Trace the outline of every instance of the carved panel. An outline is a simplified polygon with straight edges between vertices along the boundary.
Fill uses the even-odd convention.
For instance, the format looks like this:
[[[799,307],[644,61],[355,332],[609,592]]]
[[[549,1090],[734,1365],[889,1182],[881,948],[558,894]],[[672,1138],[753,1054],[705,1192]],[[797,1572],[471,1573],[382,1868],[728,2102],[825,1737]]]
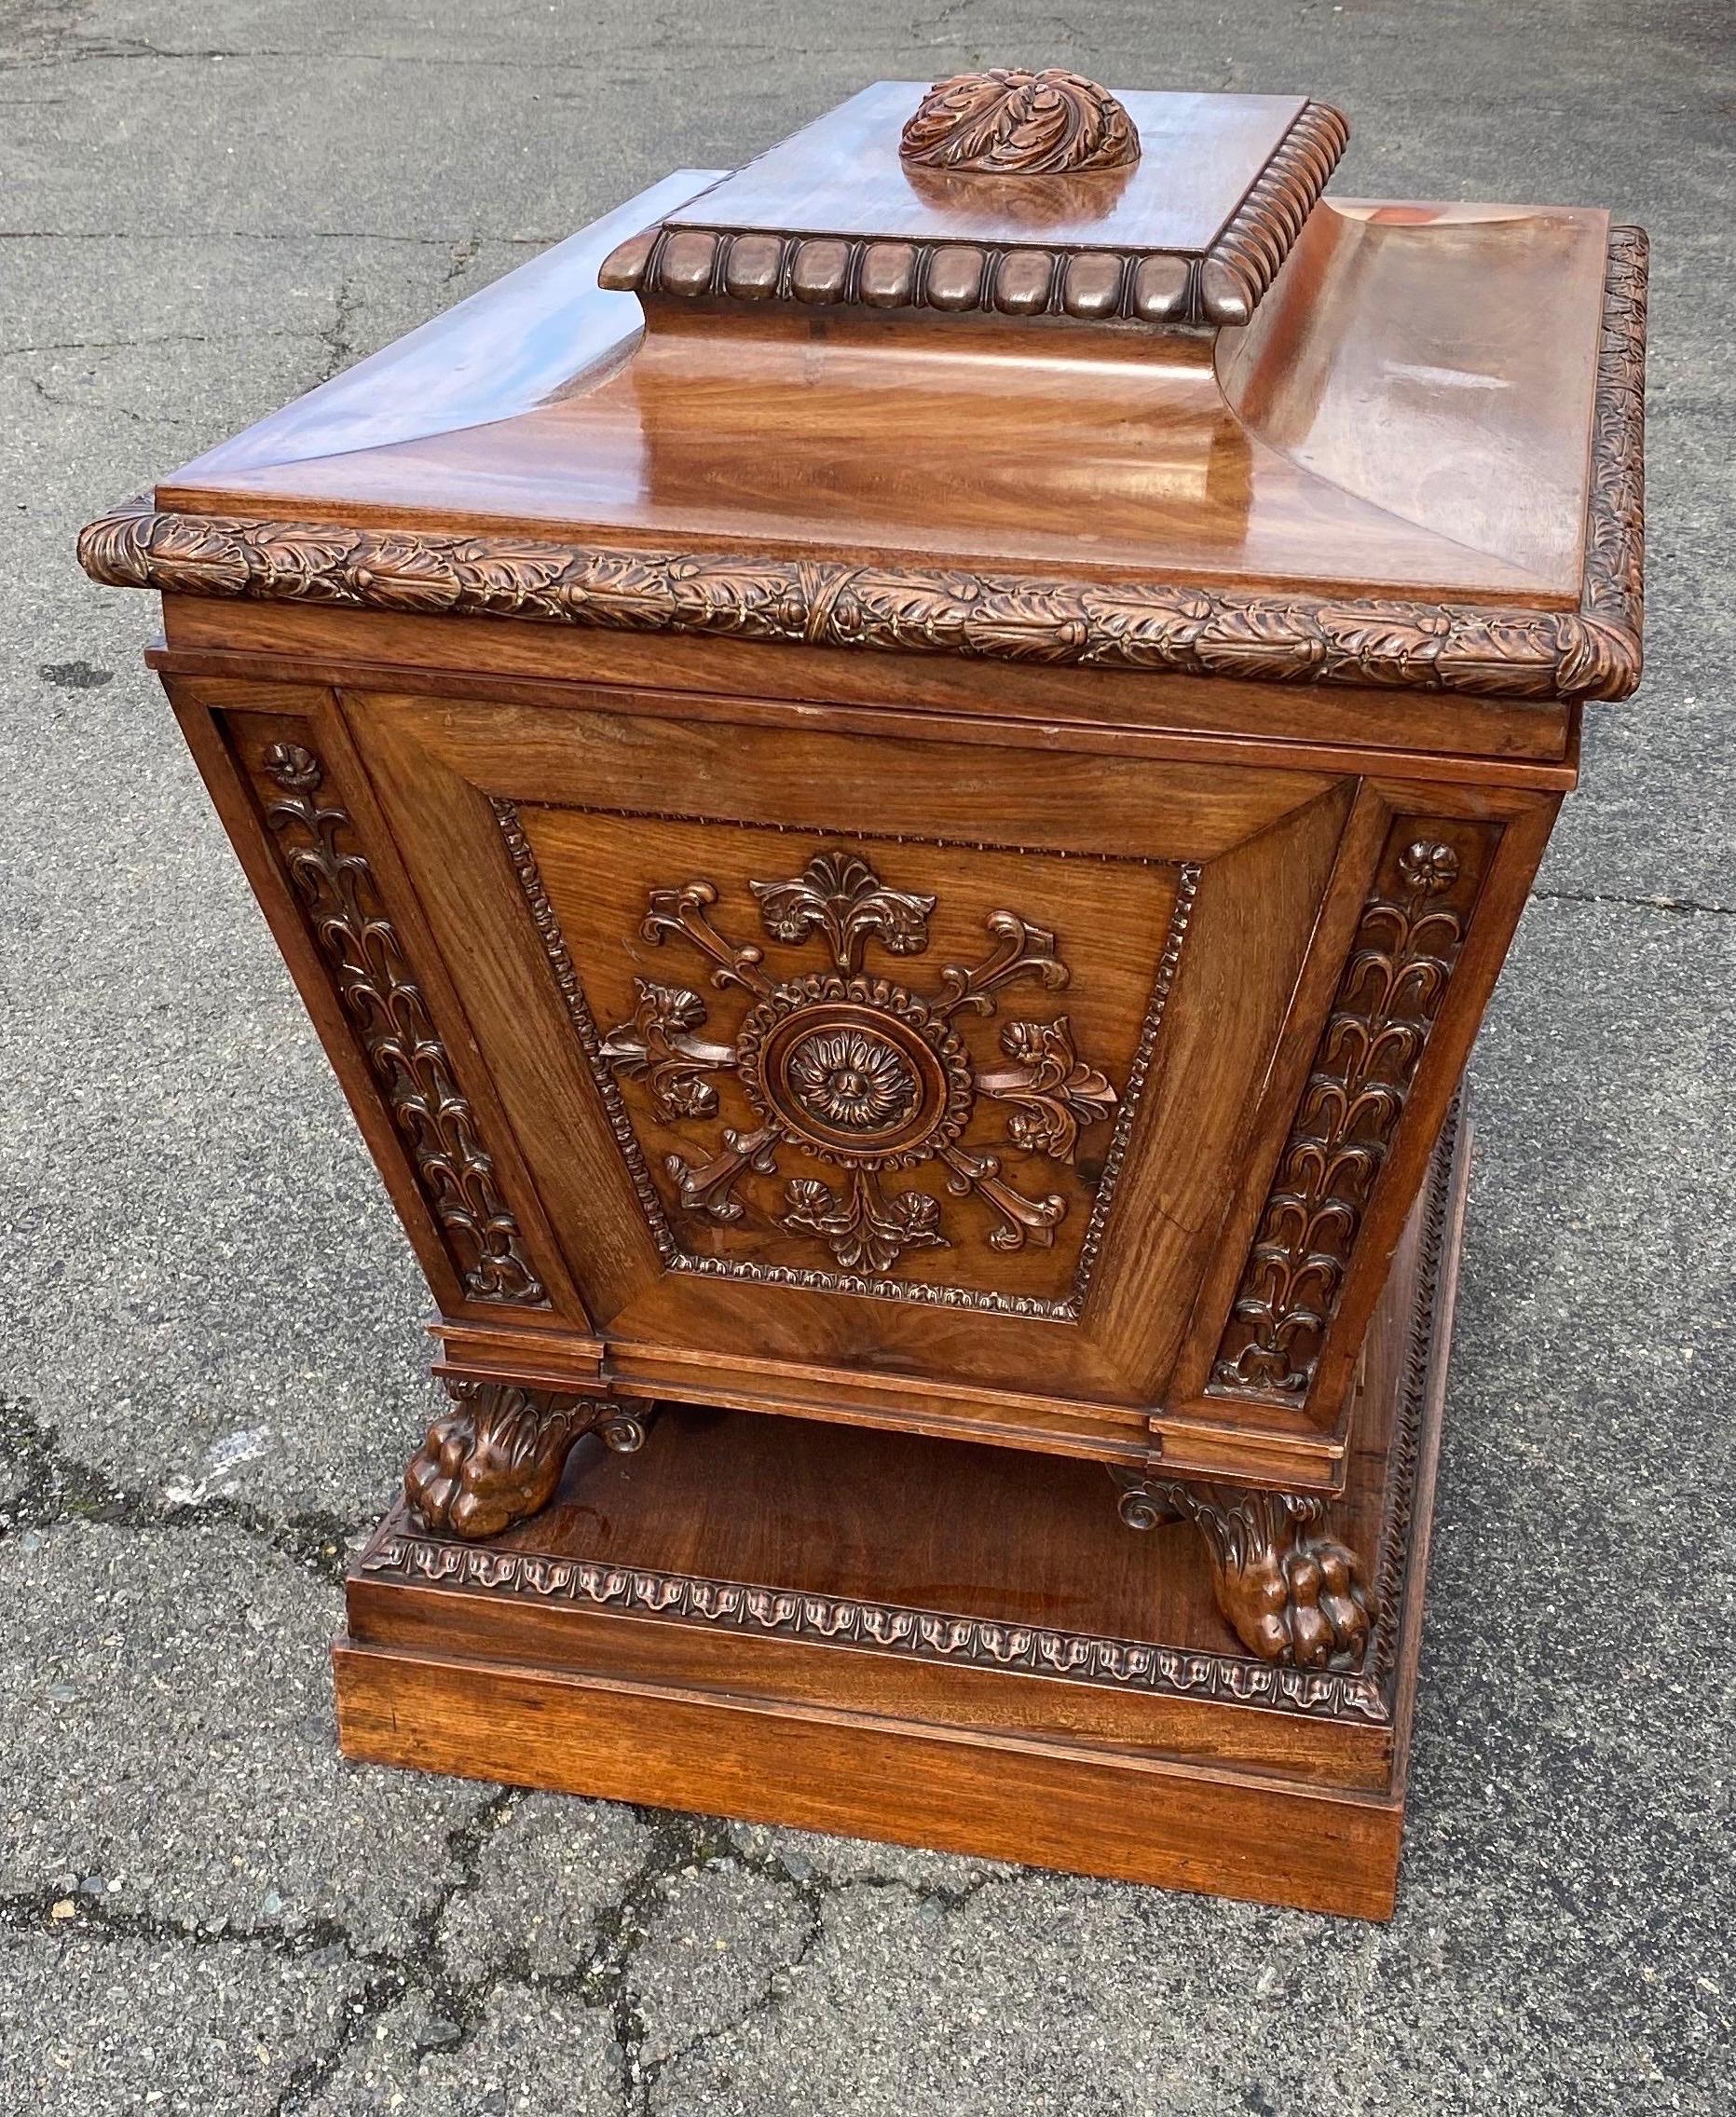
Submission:
[[[928,950],[936,895],[888,886],[860,851],[832,846],[814,853],[799,872],[754,878],[732,908],[704,877],[649,889],[639,937],[686,952],[693,983],[635,977],[633,1010],[599,1031],[517,807],[499,799],[494,808],[525,896],[659,1251],[674,1270],[1075,1320],[1083,1309],[1197,888],[1198,869],[1182,866],[1153,985],[1121,1088],[1081,1048],[1070,1015],[1012,1013],[1011,990],[1059,991],[1072,977],[1056,936],[1010,909],[990,911],[978,959],[943,964],[920,981],[882,976],[877,958],[914,958]],[[948,1201],[970,1197],[988,1209],[987,1246],[1001,1254],[1050,1247],[1074,1205],[1041,1170],[1066,1170],[1087,1218],[1069,1290],[1054,1298],[908,1277],[909,1255],[968,1241]],[[794,1265],[706,1250],[677,1235],[675,1220],[800,1238],[813,1262]],[[673,1203],[666,1205],[628,1105],[653,1129],[696,1119],[708,1127],[704,1148],[660,1154]],[[1088,1183],[1078,1173],[1082,1135],[1102,1134]],[[727,1078],[748,1121],[730,1123],[718,1089]],[[816,942],[829,965],[818,971],[787,954]],[[943,1179],[943,1191],[904,1180],[925,1166]],[[759,938],[745,939],[750,894]],[[971,1030],[995,1017],[998,1035]]]
[[[417,1182],[435,1220],[467,1297],[477,1302],[548,1306],[548,1296],[526,1254],[521,1230],[499,1186],[493,1162],[482,1144],[473,1110],[458,1086],[448,1055],[408,963],[348,810],[321,793],[327,771],[314,752],[296,743],[274,742],[248,762],[279,856],[375,1079],[405,1143]]]
[[[1461,947],[1481,880],[1486,848],[1485,835],[1459,828],[1449,838],[1414,821],[1401,822],[1388,840],[1374,885],[1363,909],[1213,1365],[1210,1392],[1301,1405],[1310,1386],[1365,1211],[1388,1154]]]

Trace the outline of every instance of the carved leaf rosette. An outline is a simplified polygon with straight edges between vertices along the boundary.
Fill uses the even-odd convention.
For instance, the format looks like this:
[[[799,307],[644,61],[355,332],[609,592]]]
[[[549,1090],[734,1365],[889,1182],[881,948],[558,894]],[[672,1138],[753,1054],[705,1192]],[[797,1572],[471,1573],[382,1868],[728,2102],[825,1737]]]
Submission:
[[[736,940],[713,922],[719,891],[705,880],[651,891],[642,934],[651,943],[679,942],[707,964],[712,988],[745,995],[745,1009],[727,1037],[710,1025],[707,1000],[694,988],[637,978],[635,1010],[602,1037],[599,1055],[619,1079],[640,1083],[659,1121],[719,1120],[715,1151],[701,1161],[673,1151],[663,1161],[683,1210],[721,1224],[742,1223],[750,1209],[738,1191],[747,1174],[785,1177],[775,1227],[822,1246],[843,1271],[892,1273],[908,1251],[950,1245],[941,1198],[919,1184],[894,1185],[896,1173],[937,1162],[950,1194],[983,1199],[999,1219],[988,1241],[1001,1251],[1052,1245],[1068,1201],[1056,1192],[1028,1193],[1007,1179],[999,1154],[965,1146],[963,1137],[980,1101],[1005,1106],[1006,1141],[1018,1150],[1071,1165],[1082,1129],[1111,1118],[1119,1099],[1105,1074],[1079,1056],[1069,1018],[1004,1020],[992,1058],[975,1056],[961,1024],[997,1014],[1004,990],[1021,982],[1057,990],[1070,980],[1053,934],[1005,909],[989,914],[987,952],[971,965],[946,964],[922,991],[875,973],[869,951],[898,959],[926,952],[935,897],[889,888],[859,854],[827,849],[795,878],[750,882],[766,942],[791,950],[819,938],[831,968],[778,972],[760,943]],[[731,1074],[754,1118],[745,1128],[723,1123],[717,1078]]]

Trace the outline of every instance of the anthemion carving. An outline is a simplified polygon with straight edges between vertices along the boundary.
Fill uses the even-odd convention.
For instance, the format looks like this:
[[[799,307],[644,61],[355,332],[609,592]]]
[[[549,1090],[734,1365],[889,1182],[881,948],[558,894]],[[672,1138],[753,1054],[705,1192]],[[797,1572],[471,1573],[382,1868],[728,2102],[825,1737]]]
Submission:
[[[279,792],[264,800],[264,813],[314,939],[331,969],[338,995],[405,1143],[420,1188],[440,1227],[468,1298],[484,1302],[546,1306],[547,1295],[526,1253],[520,1228],[499,1188],[492,1161],[480,1143],[473,1110],[458,1085],[448,1057],[381,899],[368,860],[356,847],[353,822],[342,805],[319,798],[325,769],[310,749],[290,742],[267,746],[257,769]]]
[[[361,1570],[435,1585],[454,1585],[561,1605],[580,1605],[753,1636],[811,1639],[965,1667],[1024,1672],[1148,1693],[1256,1705],[1314,1717],[1378,1724],[1390,1719],[1391,1701],[1383,1689],[1354,1670],[1294,1665],[1028,1625],[1015,1625],[895,1605],[617,1566],[604,1563],[431,1540],[400,1529],[384,1536],[361,1562]]]
[[[1055,68],[1038,72],[999,68],[950,76],[935,84],[903,129],[899,152],[904,161],[955,172],[1014,175],[1087,171],[1125,167],[1140,159],[1139,134],[1125,107],[1112,93],[1083,76]]]
[[[608,1397],[550,1394],[502,1384],[454,1382],[447,1385],[455,1406],[435,1420],[405,1472],[405,1497],[428,1527],[468,1538],[487,1537],[540,1510],[553,1496],[569,1453],[582,1436],[595,1430],[612,1451],[631,1454],[644,1444],[645,1427],[640,1418]]]
[[[714,1115],[718,1103],[709,1074],[731,1070],[757,1120],[751,1130],[723,1129],[717,1153],[700,1164],[674,1153],[664,1158],[684,1210],[729,1223],[744,1215],[735,1185],[745,1171],[776,1174],[781,1152],[828,1167],[836,1175],[790,1174],[776,1224],[822,1244],[843,1270],[894,1271],[907,1250],[948,1245],[939,1201],[928,1189],[888,1185],[891,1174],[938,1161],[951,1194],[977,1194],[1000,1216],[989,1241],[1002,1250],[1051,1243],[1067,1201],[1056,1193],[1030,1194],[1007,1180],[997,1154],[966,1150],[960,1139],[979,1097],[1008,1104],[1007,1140],[1056,1160],[1072,1161],[1080,1127],[1106,1120],[1118,1099],[1107,1078],[1076,1052],[1068,1017],[1003,1025],[1000,1064],[977,1066],[958,1027],[961,1016],[995,1014],[1005,988],[1024,982],[1053,990],[1069,982],[1054,935],[1005,909],[989,915],[990,949],[976,964],[944,966],[924,996],[867,970],[869,943],[895,958],[924,952],[935,898],[889,889],[855,853],[825,851],[796,878],[751,883],[766,937],[791,949],[817,935],[832,959],[831,972],[777,977],[759,945],[732,940],[712,922],[718,891],[705,880],[652,891],[642,934],[652,942],[678,939],[710,964],[713,987],[741,989],[750,1003],[726,1042],[704,1037],[706,1004],[694,990],[638,982],[639,1006],[603,1039],[602,1057],[622,1078],[645,1080],[660,1117]]]
[[[1366,902],[1212,1369],[1211,1392],[1302,1402],[1311,1384],[1361,1221],[1387,1157],[1460,949],[1474,886],[1467,888],[1459,853],[1450,843],[1404,830],[1397,835],[1396,891],[1378,887]]]

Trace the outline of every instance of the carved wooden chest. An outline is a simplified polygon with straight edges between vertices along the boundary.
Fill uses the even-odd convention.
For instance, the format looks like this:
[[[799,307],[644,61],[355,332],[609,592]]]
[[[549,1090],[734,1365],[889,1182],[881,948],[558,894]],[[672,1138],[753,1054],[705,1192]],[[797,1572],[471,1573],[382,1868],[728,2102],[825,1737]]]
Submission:
[[[1644,237],[1593,210],[1324,202],[1346,122],[1304,98],[1116,93],[1058,73],[874,86],[738,172],[685,171],[86,530],[80,556],[97,580],[162,591],[156,666],[427,1272],[448,1408],[409,1466],[405,1496],[355,1571],[339,1670],[345,1742],[354,1753],[1376,1913],[1389,1905],[1465,1147],[1456,1084],[1576,759],[1581,702],[1624,695],[1639,676]]]

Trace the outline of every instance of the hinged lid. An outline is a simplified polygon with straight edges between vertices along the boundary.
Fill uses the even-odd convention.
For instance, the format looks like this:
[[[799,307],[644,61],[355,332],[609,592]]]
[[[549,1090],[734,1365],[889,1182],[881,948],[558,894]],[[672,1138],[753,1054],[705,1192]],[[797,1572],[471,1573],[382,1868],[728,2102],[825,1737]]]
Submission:
[[[1346,135],[1337,114],[1300,98],[1112,93],[1068,75],[1001,75],[938,84],[879,83],[739,172],[677,175],[432,323],[173,475],[147,506],[91,526],[80,550],[97,578],[174,591],[1143,672],[1559,699],[1625,694],[1639,672],[1645,238],[1592,209],[1337,202],[1319,196]]]

